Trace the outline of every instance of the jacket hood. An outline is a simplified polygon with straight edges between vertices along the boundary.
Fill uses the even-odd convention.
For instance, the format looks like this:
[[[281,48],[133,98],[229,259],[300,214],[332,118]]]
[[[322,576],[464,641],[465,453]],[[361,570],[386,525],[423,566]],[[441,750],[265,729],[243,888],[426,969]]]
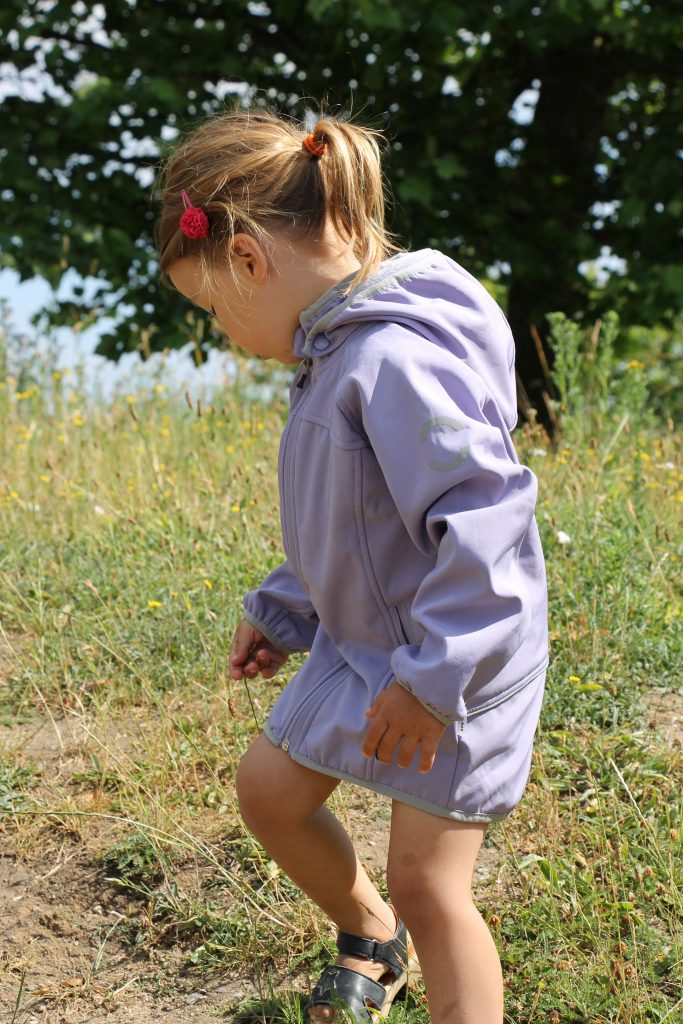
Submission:
[[[509,430],[516,425],[517,413],[514,362],[514,343],[509,325],[501,309],[483,285],[455,261],[436,250],[425,249],[415,252],[399,254],[383,262],[375,273],[348,292],[353,274],[334,285],[300,315],[300,327],[294,336],[293,353],[303,358],[325,357],[332,353],[352,332],[379,321],[401,325],[451,352],[480,377],[497,405]]]

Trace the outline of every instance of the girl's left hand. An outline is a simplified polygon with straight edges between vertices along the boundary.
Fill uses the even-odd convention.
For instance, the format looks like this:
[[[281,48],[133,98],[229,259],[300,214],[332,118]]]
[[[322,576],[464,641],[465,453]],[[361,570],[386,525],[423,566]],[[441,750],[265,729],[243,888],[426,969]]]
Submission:
[[[372,721],[366,733],[363,745],[363,754],[368,757],[376,757],[382,764],[390,764],[395,748],[400,747],[397,763],[397,767],[408,767],[418,747],[420,748],[419,769],[420,773],[427,773],[433,766],[437,746],[446,726],[435,717],[410,693],[394,680],[386,689],[382,691],[371,706],[365,713]]]

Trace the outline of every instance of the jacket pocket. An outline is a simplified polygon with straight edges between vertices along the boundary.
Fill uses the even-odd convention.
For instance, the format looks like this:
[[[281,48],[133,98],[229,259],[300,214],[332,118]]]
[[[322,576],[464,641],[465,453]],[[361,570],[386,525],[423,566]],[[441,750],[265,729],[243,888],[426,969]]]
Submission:
[[[543,665],[540,669],[536,669],[526,677],[502,692],[486,701],[482,704],[467,708],[467,722],[476,717],[507,701],[533,682],[544,672],[547,666]]]
[[[377,608],[386,627],[390,643],[400,646],[403,642],[394,608],[386,603],[385,599],[373,565],[366,529],[364,512],[363,469],[363,449],[353,453],[354,512],[360,557],[369,589],[375,601]]]
[[[310,721],[320,701],[326,695],[322,692],[334,685],[333,679],[345,669],[349,668],[344,659],[340,659],[331,667],[301,700],[283,730],[284,736],[281,746],[287,752],[291,746],[296,746],[301,736],[306,730]]]
[[[420,630],[412,618],[411,603],[405,602],[393,607],[392,611],[396,618],[400,634],[403,638],[403,642],[407,645],[420,645],[424,637],[424,630],[421,638],[419,634]]]

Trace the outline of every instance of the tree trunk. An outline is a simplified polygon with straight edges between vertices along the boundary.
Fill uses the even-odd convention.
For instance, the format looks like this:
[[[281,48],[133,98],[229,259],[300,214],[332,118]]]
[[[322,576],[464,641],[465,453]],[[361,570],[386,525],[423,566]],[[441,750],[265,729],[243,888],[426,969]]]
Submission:
[[[556,49],[546,55],[538,75],[541,82],[539,99],[519,167],[528,180],[529,195],[540,197],[533,209],[533,222],[517,223],[521,258],[513,266],[507,313],[517,347],[517,372],[539,420],[552,434],[553,426],[547,400],[551,388],[530,329],[535,325],[549,364],[553,363],[548,341],[547,313],[560,310],[571,316],[583,312],[586,291],[575,270],[582,260],[600,255],[591,247],[590,207],[595,197],[595,165],[602,157],[600,145],[614,72],[609,55],[609,41],[589,35],[582,52],[575,43],[572,50]],[[533,276],[518,267],[537,267]]]

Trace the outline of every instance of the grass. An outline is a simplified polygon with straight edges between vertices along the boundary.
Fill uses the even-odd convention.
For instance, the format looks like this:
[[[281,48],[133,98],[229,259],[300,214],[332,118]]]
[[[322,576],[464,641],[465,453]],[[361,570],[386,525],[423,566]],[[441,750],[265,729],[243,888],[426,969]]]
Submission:
[[[287,410],[278,397],[264,405],[238,385],[206,409],[155,388],[94,407],[80,388],[48,368],[32,377],[0,381],[0,638],[6,650],[0,721],[22,727],[40,716],[79,730],[79,748],[55,774],[10,740],[0,747],[0,810],[4,827],[24,856],[38,856],[59,832],[90,847],[110,886],[126,891],[132,909],[112,938],[136,948],[177,947],[193,972],[241,969],[256,978],[263,998],[239,1006],[240,1019],[300,1021],[300,1001],[284,989],[273,992],[266,979],[316,973],[333,948],[330,927],[239,824],[233,785],[235,766],[298,660],[276,681],[235,684],[225,667],[242,595],[281,559],[276,482],[277,439]],[[654,687],[680,693],[683,637],[681,594],[683,476],[680,439],[672,423],[648,415],[646,383],[637,364],[618,366],[604,355],[616,326],[605,323],[605,345],[586,349],[569,325],[557,320],[560,360],[557,410],[563,434],[554,448],[537,429],[517,432],[517,448],[539,477],[538,517],[549,573],[552,662],[529,786],[522,803],[508,821],[491,825],[484,842],[499,849],[500,867],[479,893],[479,904],[499,947],[505,976],[507,1024],[673,1024],[681,1018],[683,867],[680,832],[683,784],[683,754],[649,728],[646,698]],[[420,989],[392,1011],[392,1020],[420,1024],[429,1018]],[[332,797],[343,818],[349,789]]]

